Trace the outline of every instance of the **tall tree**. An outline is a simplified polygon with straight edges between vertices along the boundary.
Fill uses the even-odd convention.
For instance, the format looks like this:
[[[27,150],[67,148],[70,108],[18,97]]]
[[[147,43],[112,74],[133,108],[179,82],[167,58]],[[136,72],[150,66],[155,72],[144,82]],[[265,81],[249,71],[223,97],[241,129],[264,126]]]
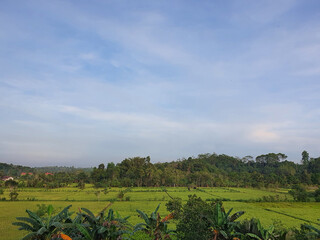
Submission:
[[[285,154],[281,153],[275,154],[277,153],[267,153],[269,154],[261,155],[256,157],[256,162],[258,163],[267,164],[271,164],[279,162],[284,160],[288,157]]]
[[[302,161],[301,159],[302,164],[306,166],[307,164],[308,166],[309,160],[309,153],[308,152],[304,150],[302,153]]]

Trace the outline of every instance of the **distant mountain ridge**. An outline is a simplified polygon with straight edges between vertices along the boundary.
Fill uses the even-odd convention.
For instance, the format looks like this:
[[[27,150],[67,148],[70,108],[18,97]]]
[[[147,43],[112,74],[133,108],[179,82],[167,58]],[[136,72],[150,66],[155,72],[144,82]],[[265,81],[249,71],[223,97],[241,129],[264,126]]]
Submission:
[[[38,167],[32,167],[17,165],[5,163],[0,163],[0,176],[10,176],[17,177],[21,175],[21,173],[42,173],[51,172],[49,173],[68,172],[73,172],[81,170],[82,171],[87,172],[91,172],[93,168],[78,168],[74,167],[58,166]]]
[[[41,173],[49,172],[53,173],[62,172],[72,172],[81,170],[82,171],[87,172],[91,172],[93,168],[79,168],[72,166],[73,167],[61,166],[48,166],[46,167],[35,167],[36,172]]]
[[[30,172],[34,173],[34,169],[30,167],[18,165],[9,164],[5,163],[0,163],[0,176],[12,176],[17,177],[15,176],[20,176],[22,172]]]

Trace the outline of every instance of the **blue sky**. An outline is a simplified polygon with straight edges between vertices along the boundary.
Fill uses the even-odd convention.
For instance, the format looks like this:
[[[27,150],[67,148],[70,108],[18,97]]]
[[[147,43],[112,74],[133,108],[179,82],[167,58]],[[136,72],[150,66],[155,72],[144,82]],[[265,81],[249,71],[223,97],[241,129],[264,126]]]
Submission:
[[[203,153],[215,153],[242,157],[248,155],[255,156],[271,152],[284,152],[290,161],[300,161],[302,151],[306,150],[314,157],[320,157],[320,5],[319,0],[243,1],[120,1],[15,1],[3,0],[0,6],[0,161],[33,166],[58,165],[95,166],[102,162],[118,162],[128,157],[151,155],[151,161],[170,161]]]

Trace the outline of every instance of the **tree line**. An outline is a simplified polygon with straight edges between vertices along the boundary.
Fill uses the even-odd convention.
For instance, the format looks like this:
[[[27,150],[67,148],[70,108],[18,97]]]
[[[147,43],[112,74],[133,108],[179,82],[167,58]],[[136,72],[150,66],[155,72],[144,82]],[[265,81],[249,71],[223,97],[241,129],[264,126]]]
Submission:
[[[309,158],[308,154],[305,150],[302,154],[301,164],[296,163],[286,160],[287,156],[282,153],[270,153],[258,156],[254,160],[251,156],[247,156],[241,159],[223,154],[201,154],[196,157],[191,157],[181,160],[163,163],[150,163],[150,157],[140,157],[128,158],[117,164],[109,163],[107,165],[101,164],[92,171],[90,178],[94,184],[102,186],[146,187],[159,186],[184,186],[207,187],[221,187],[225,186],[242,187],[272,187],[287,186],[295,184],[317,185],[320,184],[320,158]]]
[[[91,171],[75,168],[69,171],[57,172],[52,175],[37,172],[34,168],[27,169],[35,174],[19,176],[19,183],[21,187],[46,187],[51,188],[62,187],[72,183],[77,183],[81,189],[87,183],[91,183],[98,187],[147,187],[170,186],[201,187],[279,187],[291,186],[295,184],[316,185],[320,185],[320,158],[310,158],[307,152],[303,150],[301,163],[296,163],[287,160],[287,156],[282,153],[270,153],[261,155],[254,158],[250,156],[239,158],[222,154],[200,154],[196,157],[191,157],[170,162],[160,163],[152,163],[150,157],[138,157],[128,158],[117,164],[111,162],[94,167]],[[14,169],[19,175],[19,171],[14,165]],[[3,163],[0,167],[0,174],[2,169]]]

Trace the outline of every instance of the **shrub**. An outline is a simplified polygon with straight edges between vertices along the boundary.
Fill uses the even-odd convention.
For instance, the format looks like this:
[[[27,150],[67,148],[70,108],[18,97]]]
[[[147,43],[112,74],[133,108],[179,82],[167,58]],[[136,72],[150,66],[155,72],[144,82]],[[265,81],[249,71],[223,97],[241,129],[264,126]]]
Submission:
[[[320,202],[320,188],[318,188],[314,193],[315,200],[316,202]]]
[[[125,193],[124,191],[120,191],[117,196],[121,201],[123,200]]]
[[[304,202],[310,201],[309,200],[308,194],[305,188],[301,185],[294,185],[293,187],[292,185],[292,189],[289,192],[290,195],[292,195],[295,201]]]
[[[210,239],[213,235],[210,229],[211,225],[205,216],[213,216],[213,206],[207,203],[200,198],[195,195],[189,195],[189,199],[182,209],[182,213],[177,226],[177,233],[179,238],[183,240],[206,239]]]
[[[288,230],[284,228],[279,222],[266,228],[262,226],[258,219],[252,219],[241,222],[236,220],[245,213],[242,211],[238,212],[230,216],[232,209],[227,212],[226,213],[220,201],[208,203],[199,198],[195,195],[192,196],[189,196],[189,200],[187,202],[182,208],[182,212],[177,227],[178,239],[185,240],[201,239],[203,240],[244,239],[242,240],[257,239],[269,240],[278,239],[288,239],[289,235]]]
[[[130,196],[126,196],[125,199],[125,201],[130,201],[131,197]]]
[[[10,195],[10,200],[12,201],[16,201],[18,196],[19,195],[15,189],[14,190],[10,192],[9,197]]]
[[[166,203],[166,207],[168,211],[173,213],[173,215],[174,219],[176,219],[180,218],[182,211],[182,202],[181,198],[173,198]]]
[[[44,217],[47,216],[48,212],[49,212],[48,209],[50,206],[51,205],[41,204],[37,204],[37,210],[35,212],[36,215],[40,217]],[[51,214],[54,214],[56,211],[57,210],[53,208],[51,211],[52,211]]]

